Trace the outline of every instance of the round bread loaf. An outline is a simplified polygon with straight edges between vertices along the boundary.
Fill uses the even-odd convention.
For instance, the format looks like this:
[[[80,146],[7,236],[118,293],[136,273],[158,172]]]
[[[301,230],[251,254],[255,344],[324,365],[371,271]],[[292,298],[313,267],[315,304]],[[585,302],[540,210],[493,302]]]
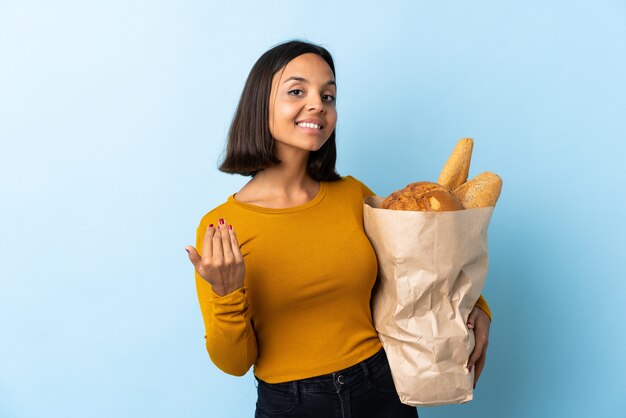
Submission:
[[[394,192],[390,195],[382,202],[381,207],[385,209],[425,211],[446,211],[463,210],[464,208],[460,200],[447,188],[439,184],[430,182],[416,182],[408,185],[404,188]]]
[[[485,172],[473,178],[454,190],[453,193],[462,203],[466,209],[495,206],[501,192],[502,184],[502,180],[497,174],[489,172]]]

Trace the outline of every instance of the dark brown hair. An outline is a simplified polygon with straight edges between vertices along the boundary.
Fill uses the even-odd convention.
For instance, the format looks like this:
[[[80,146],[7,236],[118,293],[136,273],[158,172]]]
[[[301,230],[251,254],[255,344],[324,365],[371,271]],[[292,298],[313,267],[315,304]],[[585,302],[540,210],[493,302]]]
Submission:
[[[263,54],[255,63],[248,76],[232,122],[229,131],[225,158],[218,168],[222,172],[252,176],[265,168],[282,163],[276,156],[274,150],[274,142],[269,129],[269,99],[273,75],[295,58],[306,53],[314,53],[324,59],[335,76],[335,68],[331,54],[323,47],[305,41],[293,40],[275,46]],[[342,179],[335,169],[336,153],[335,130],[319,150],[309,152],[307,172],[316,181],[333,181]]]

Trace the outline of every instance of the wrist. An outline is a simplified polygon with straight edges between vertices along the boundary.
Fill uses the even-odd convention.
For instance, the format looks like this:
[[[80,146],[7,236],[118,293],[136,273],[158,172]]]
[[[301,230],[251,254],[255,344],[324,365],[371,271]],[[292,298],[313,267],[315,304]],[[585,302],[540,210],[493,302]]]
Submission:
[[[218,296],[221,297],[229,294],[232,293],[238,289],[234,289],[226,288],[222,286],[213,286],[212,288],[214,293]]]
[[[212,285],[212,291],[218,296],[223,296],[226,294],[225,290],[222,286]]]

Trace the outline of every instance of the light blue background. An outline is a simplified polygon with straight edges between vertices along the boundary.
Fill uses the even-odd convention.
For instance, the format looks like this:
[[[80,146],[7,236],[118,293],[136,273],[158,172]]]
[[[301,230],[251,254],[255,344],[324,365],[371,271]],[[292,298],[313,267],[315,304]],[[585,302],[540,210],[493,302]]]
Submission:
[[[626,109],[626,3],[622,1],[519,1],[251,2],[110,0],[105,2],[2,0],[0,4],[0,232],[0,417],[252,417],[256,395],[252,373],[240,378],[223,374],[210,361],[204,347],[204,331],[185,245],[194,244],[196,227],[202,215],[242,187],[249,178],[224,174],[215,169],[224,147],[226,133],[247,74],[260,54],[281,41],[300,37],[327,46],[336,60],[338,91],[338,170],[342,175],[353,174],[381,196],[416,180],[434,180],[456,141],[465,135],[476,139],[470,175],[493,170],[504,178],[504,188],[490,227],[490,271],[484,293],[494,313],[487,364],[470,404],[419,409],[420,417],[625,417],[626,358],[624,314],[626,280],[623,276]]]

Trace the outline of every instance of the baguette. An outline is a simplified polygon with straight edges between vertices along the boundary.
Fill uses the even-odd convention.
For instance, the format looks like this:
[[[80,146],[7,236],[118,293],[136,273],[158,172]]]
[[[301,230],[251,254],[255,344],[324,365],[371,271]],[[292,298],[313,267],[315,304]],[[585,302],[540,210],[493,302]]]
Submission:
[[[462,138],[456,145],[453,151],[444,166],[438,179],[438,183],[452,190],[457,188],[467,181],[473,147],[473,138]]]

